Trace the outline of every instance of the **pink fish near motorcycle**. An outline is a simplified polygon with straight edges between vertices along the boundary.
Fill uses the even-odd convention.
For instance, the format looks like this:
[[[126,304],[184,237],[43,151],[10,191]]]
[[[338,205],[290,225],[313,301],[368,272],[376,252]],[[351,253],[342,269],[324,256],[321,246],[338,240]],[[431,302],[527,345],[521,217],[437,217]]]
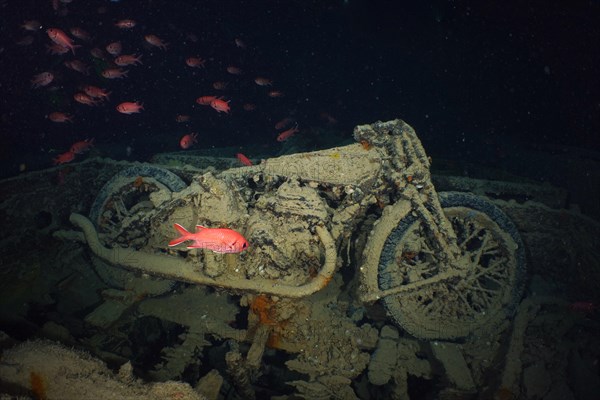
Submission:
[[[169,242],[168,246],[172,247],[187,241],[194,241],[186,249],[203,248],[208,249],[216,253],[239,253],[248,248],[249,244],[243,235],[231,229],[223,228],[209,228],[199,225],[196,226],[196,233],[191,233],[179,224],[174,224],[174,228],[181,236]]]

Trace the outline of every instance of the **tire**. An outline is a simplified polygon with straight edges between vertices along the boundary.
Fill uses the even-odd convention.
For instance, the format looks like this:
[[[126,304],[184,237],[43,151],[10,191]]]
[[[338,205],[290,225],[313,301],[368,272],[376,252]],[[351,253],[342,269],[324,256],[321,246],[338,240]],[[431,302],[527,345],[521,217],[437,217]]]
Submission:
[[[123,170],[118,173],[109,180],[102,188],[92,204],[89,215],[91,220],[100,231],[103,227],[102,218],[111,199],[115,197],[122,196],[125,191],[136,185],[136,181],[141,182],[147,182],[152,185],[167,189],[174,193],[182,190],[187,186],[183,180],[173,173],[163,168],[153,166],[149,164],[139,164]],[[137,201],[135,198],[129,202]]]
[[[139,237],[127,235],[135,235],[146,231],[138,229],[124,229],[122,225],[123,215],[115,212],[114,205],[118,202],[124,206],[127,211],[136,212],[141,214],[143,210],[137,206],[147,201],[149,194],[156,189],[168,190],[172,192],[181,191],[187,186],[183,180],[168,170],[147,164],[137,164],[119,172],[106,182],[93,202],[90,213],[90,219],[99,232],[105,233],[103,240],[108,240],[112,246],[119,242],[126,247],[130,247]],[[141,277],[130,271],[112,265],[96,257],[92,257],[94,269],[101,280],[111,287],[132,291],[144,296],[155,296],[163,294],[173,289],[175,282],[170,280],[154,277]],[[105,234],[112,230],[116,233],[112,236]],[[143,183],[148,186],[144,188],[137,183]],[[144,236],[139,240],[145,240]]]
[[[523,292],[525,277],[525,253],[523,243],[514,224],[499,208],[484,199],[468,193],[448,192],[439,194],[441,205],[456,234],[461,252],[457,265],[450,265],[437,255],[432,246],[431,233],[426,230],[416,216],[410,214],[400,222],[387,238],[383,247],[378,266],[378,277],[380,289],[384,290],[433,277],[449,268],[461,268],[466,271],[463,276],[446,279],[409,291],[385,297],[383,301],[389,314],[396,324],[417,338],[429,339],[459,340],[498,327],[501,322],[513,317]]]

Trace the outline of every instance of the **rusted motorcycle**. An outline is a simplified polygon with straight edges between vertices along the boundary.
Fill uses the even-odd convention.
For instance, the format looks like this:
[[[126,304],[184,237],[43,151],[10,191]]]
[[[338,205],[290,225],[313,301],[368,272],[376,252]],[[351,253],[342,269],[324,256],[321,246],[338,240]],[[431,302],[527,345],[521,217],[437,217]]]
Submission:
[[[264,160],[260,165],[197,173],[190,169],[163,168],[142,163],[121,171],[104,186],[93,205],[89,218],[74,213],[70,220],[84,232],[85,239],[93,253],[105,262],[164,279],[222,288],[232,293],[253,293],[288,298],[304,298],[324,288],[341,268],[356,268],[351,280],[355,285],[357,298],[366,304],[382,300],[390,317],[402,328],[419,339],[459,339],[491,327],[511,317],[522,294],[525,271],[524,247],[514,225],[500,209],[488,201],[467,193],[437,193],[430,178],[430,161],[413,129],[400,119],[355,127],[355,144],[314,152],[296,154]],[[178,223],[188,229],[196,225],[231,228],[243,233],[251,247],[240,254],[216,254],[210,251],[166,246],[176,235],[173,223]]]

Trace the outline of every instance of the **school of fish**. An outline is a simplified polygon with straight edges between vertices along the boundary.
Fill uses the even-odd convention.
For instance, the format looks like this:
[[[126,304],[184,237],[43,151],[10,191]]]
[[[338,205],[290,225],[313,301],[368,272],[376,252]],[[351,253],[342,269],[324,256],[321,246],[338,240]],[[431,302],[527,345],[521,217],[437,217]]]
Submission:
[[[187,150],[202,143],[209,133],[193,127],[194,122],[206,118],[211,109],[223,118],[240,118],[242,113],[252,113],[274,127],[272,141],[284,142],[301,132],[298,121],[292,116],[296,113],[295,107],[289,107],[285,115],[271,115],[271,108],[262,101],[252,101],[252,96],[263,96],[273,102],[282,101],[286,93],[277,87],[278,80],[274,80],[259,67],[255,68],[248,56],[258,46],[250,46],[240,37],[223,38],[229,49],[223,56],[227,63],[202,53],[202,47],[212,43],[202,43],[202,33],[188,32],[184,41],[169,28],[169,21],[164,21],[164,25],[140,24],[132,15],[119,15],[119,3],[111,3],[89,12],[88,21],[79,18],[75,24],[68,16],[78,6],[78,2],[63,0],[46,0],[48,8],[52,7],[55,17],[48,20],[26,19],[19,27],[29,35],[16,42],[21,46],[33,46],[40,40],[45,46],[49,55],[57,60],[47,65],[38,65],[30,81],[33,96],[42,91],[67,90],[66,81],[77,87],[70,95],[72,104],[57,101],[53,108],[44,112],[47,120],[54,124],[61,124],[75,131],[79,122],[85,119],[86,107],[100,110],[108,122],[117,113],[133,119],[158,111],[145,107],[147,94],[137,96],[130,91],[124,91],[122,82],[143,70],[144,74],[153,72],[152,59],[159,57],[179,60],[179,71],[169,71],[171,75],[189,74],[190,82],[202,82],[196,85],[197,96],[188,100],[189,107],[173,112],[174,130],[181,132],[173,137],[173,144],[178,142],[180,150]],[[93,30],[99,19],[106,18],[109,10],[117,17],[104,22],[111,30],[110,37],[95,34]],[[78,147],[84,142],[86,151],[95,144],[103,144],[104,138],[89,138],[88,134],[80,133],[80,140],[73,140],[73,146]],[[70,149],[51,159],[56,165],[72,162],[82,151],[74,152]],[[235,153],[242,165],[252,165],[250,159],[245,154]]]

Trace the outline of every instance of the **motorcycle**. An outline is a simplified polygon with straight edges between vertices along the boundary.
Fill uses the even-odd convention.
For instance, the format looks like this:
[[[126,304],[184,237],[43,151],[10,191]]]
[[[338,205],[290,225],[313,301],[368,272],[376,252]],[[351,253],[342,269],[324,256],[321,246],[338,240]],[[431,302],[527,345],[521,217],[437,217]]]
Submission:
[[[523,292],[525,275],[525,250],[515,225],[497,206],[482,198],[463,192],[437,192],[431,180],[430,167],[431,162],[413,128],[400,119],[355,127],[354,134],[356,143],[341,147],[268,159],[257,165],[199,174],[142,164],[122,170],[104,185],[93,203],[89,217],[73,213],[69,220],[83,231],[88,246],[97,257],[107,263],[163,279],[221,288],[232,294],[250,293],[285,298],[306,298],[326,287],[339,270],[349,271],[357,298],[364,304],[382,301],[390,318],[400,327],[417,338],[455,340],[470,336],[483,329],[492,329],[513,316]],[[240,254],[219,254],[208,251],[166,245],[177,235],[172,226],[176,223],[188,228],[198,225],[231,228],[243,234],[250,244],[250,248]]]

